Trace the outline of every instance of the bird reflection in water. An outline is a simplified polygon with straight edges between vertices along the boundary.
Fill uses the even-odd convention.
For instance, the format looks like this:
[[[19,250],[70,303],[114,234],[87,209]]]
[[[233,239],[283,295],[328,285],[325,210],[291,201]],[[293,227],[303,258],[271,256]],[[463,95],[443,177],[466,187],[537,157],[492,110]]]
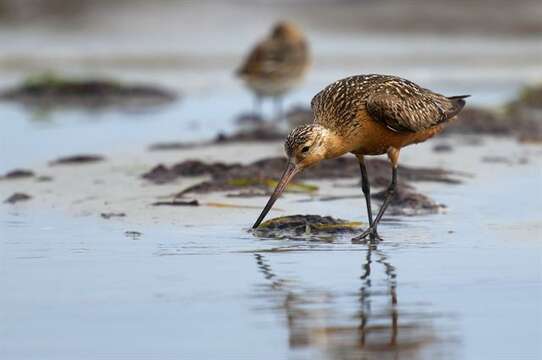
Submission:
[[[436,340],[431,323],[431,314],[413,309],[404,312],[405,306],[399,307],[397,288],[397,270],[382,251],[378,250],[376,245],[370,245],[362,261],[361,285],[354,293],[340,294],[323,289],[306,288],[299,283],[278,276],[273,270],[269,260],[262,252],[254,255],[259,270],[266,279],[263,296],[271,300],[274,311],[283,312],[286,317],[289,336],[289,345],[292,350],[309,349],[320,351],[326,357],[337,359],[396,359],[400,357],[417,358],[421,357],[421,350],[430,347],[435,351]]]

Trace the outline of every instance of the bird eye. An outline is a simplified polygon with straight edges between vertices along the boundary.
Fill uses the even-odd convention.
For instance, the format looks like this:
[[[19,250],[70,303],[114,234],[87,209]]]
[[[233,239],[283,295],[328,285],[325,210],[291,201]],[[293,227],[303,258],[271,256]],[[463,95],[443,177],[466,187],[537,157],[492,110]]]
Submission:
[[[303,152],[301,153],[305,153],[309,150],[309,146],[304,146],[301,151]]]

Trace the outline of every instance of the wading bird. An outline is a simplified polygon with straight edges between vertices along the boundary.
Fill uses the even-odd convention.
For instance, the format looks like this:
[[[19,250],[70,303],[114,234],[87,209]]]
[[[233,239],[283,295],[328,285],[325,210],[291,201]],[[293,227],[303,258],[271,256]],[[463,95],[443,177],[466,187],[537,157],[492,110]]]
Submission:
[[[368,215],[369,227],[352,241],[360,241],[369,237],[373,241],[381,240],[377,232],[377,226],[394,195],[397,179],[397,169],[400,150],[407,145],[423,142],[441,131],[446,122],[455,117],[465,105],[465,98],[470,95],[446,97],[421,87],[410,81],[395,76],[372,74],[353,76],[336,81],[319,92],[312,100],[311,105],[314,116],[314,123],[295,128],[289,134],[285,142],[285,151],[288,158],[288,165],[274,191],[253,227],[257,228],[275,202],[295,175],[304,169],[317,164],[322,160],[335,158],[347,153],[353,153],[359,161],[362,181],[362,188],[365,198]],[[387,190],[384,202],[373,221],[368,175],[364,162],[364,156],[386,154],[391,162],[392,172],[391,182]]]
[[[255,95],[255,113],[261,114],[261,102],[263,97],[271,97],[275,100],[276,114],[277,119],[282,119],[282,97],[301,82],[309,65],[309,58],[308,45],[302,32],[293,24],[289,22],[280,22],[274,26],[270,35],[258,43],[249,54],[241,67],[235,72]]]

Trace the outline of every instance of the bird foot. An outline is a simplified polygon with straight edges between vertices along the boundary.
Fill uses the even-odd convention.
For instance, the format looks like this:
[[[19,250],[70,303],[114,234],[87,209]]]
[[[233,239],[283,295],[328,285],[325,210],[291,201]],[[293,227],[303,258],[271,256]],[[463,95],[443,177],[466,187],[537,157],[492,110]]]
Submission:
[[[383,240],[378,233],[376,228],[374,227],[368,227],[363,233],[351,239],[352,243],[359,244],[365,244],[369,243],[371,244],[375,244]]]

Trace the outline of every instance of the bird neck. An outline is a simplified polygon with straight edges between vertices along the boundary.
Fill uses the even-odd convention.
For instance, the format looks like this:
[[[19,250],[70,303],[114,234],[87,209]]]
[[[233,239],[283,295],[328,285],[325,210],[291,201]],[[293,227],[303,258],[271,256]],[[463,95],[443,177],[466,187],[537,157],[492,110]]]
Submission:
[[[337,134],[333,131],[325,128],[324,144],[325,152],[325,159],[330,159],[339,157],[353,150],[355,146],[349,141],[345,141],[345,139]]]

